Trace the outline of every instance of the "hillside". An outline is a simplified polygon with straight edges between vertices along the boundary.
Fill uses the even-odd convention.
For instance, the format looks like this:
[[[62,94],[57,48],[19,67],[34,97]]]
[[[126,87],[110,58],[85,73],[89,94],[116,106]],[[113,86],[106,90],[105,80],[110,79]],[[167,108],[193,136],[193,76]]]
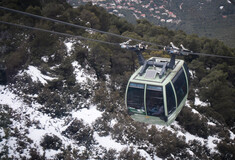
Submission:
[[[157,25],[169,27],[167,28],[177,30],[182,30],[189,34],[196,34],[200,36],[206,36],[206,37],[219,39],[229,46],[234,48],[235,41],[234,36],[235,38],[235,2],[231,0],[178,0],[170,1],[172,0],[144,0],[146,1],[138,0],[120,0],[116,1],[112,0],[84,0],[80,1],[74,0],[68,0],[68,4],[69,3],[76,6],[90,2],[94,4],[105,8],[110,13],[115,14],[121,17],[125,17],[129,22],[134,23],[139,19],[146,19],[151,22]]]
[[[174,123],[169,126],[152,125],[133,121],[128,114],[124,102],[126,85],[131,74],[139,67],[137,63],[137,56],[132,52],[110,44],[123,42],[127,40],[106,34],[102,34],[90,29],[79,29],[75,27],[14,13],[0,9],[0,21],[15,23],[52,31],[51,33],[8,25],[0,23],[0,52],[1,66],[5,66],[6,70],[1,69],[0,88],[0,159],[134,159],[234,159],[235,155],[235,113],[234,109],[235,103],[235,63],[234,59],[225,59],[210,57],[200,57],[196,56],[178,57],[185,60],[190,69],[191,77],[189,97],[186,104]],[[231,56],[235,56],[235,51],[217,40],[199,37],[195,35],[188,35],[181,31],[171,31],[166,28],[154,25],[145,20],[138,20],[136,26],[121,18],[109,13],[103,8],[89,4],[84,5],[74,8],[67,4],[65,0],[36,0],[32,1],[20,0],[2,0],[0,6],[6,7],[67,22],[138,39],[162,45],[168,45],[172,40],[177,46],[181,44],[195,52]],[[144,53],[145,59],[154,56],[167,56],[161,51],[148,51]],[[81,36],[110,43],[108,44],[86,40],[74,36]],[[69,37],[54,33],[59,32],[74,35]],[[2,74],[5,70],[6,74]]]

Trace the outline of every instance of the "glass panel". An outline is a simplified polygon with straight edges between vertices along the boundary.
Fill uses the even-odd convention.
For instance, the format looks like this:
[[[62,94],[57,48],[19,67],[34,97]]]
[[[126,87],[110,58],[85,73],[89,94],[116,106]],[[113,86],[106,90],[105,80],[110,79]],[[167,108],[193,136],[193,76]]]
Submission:
[[[180,104],[186,95],[187,93],[187,85],[185,75],[182,68],[180,70],[173,79],[172,81],[176,92],[177,99],[178,105]]]
[[[127,94],[127,106],[131,108],[144,110],[145,113],[144,102],[144,84],[130,83],[129,86]]]
[[[163,96],[162,87],[157,86],[153,86],[149,85],[147,86],[146,95],[147,114],[151,116],[163,117],[165,114],[164,109]]]
[[[184,64],[184,68],[186,72],[189,83],[190,81],[190,74],[187,66],[185,62]]]
[[[167,102],[168,115],[169,115],[173,112],[175,111],[176,107],[175,97],[174,92],[172,88],[171,82],[170,84],[169,82],[166,86],[166,90]]]

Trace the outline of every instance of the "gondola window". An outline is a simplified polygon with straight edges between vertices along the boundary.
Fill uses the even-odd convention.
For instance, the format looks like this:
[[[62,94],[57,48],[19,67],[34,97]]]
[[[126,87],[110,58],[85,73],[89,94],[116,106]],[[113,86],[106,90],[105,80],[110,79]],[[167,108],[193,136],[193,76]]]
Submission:
[[[169,82],[166,86],[166,90],[167,102],[168,115],[169,115],[174,112],[176,108],[176,104],[174,92],[172,88],[171,82],[170,84]]]
[[[183,69],[181,68],[179,72],[177,74],[173,79],[172,81],[176,92],[177,98],[177,105],[179,106],[182,101],[186,95],[187,93],[187,84],[185,75]]]
[[[164,111],[163,96],[163,92],[162,87],[149,85],[147,86],[146,95],[146,100],[147,114],[151,116],[163,117],[162,116],[164,115]]]
[[[128,107],[138,109],[145,110],[144,103],[144,84],[130,83],[128,90],[127,97],[127,105]]]

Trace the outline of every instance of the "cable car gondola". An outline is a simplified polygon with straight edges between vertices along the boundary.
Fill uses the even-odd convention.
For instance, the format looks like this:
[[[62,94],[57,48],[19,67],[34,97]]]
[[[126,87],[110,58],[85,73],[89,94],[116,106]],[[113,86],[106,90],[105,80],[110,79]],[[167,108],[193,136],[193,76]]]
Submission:
[[[189,72],[187,66],[184,61],[179,59],[175,59],[175,55],[179,53],[172,47],[170,48],[164,48],[171,54],[171,58],[167,58],[153,57],[148,60],[144,60],[141,52],[145,49],[142,45],[132,46],[127,46],[126,44],[126,48],[133,50],[137,53],[138,59],[141,66],[130,78],[127,85],[125,97],[125,103],[129,114],[135,121],[144,122],[152,124],[169,125],[173,122],[183,107],[187,99],[189,90]]]
[[[125,101],[128,112],[134,120],[155,124],[170,125],[178,115],[185,103],[188,95],[189,81],[189,73],[186,65],[183,60],[175,59],[175,55],[186,55],[209,56],[213,57],[234,59],[235,57],[202,53],[195,53],[185,48],[182,44],[180,49],[171,42],[171,47],[169,47],[145,41],[116,34],[95,29],[54,19],[20,11],[0,6],[0,9],[42,19],[75,27],[89,30],[121,38],[132,40],[136,42],[141,42],[162,48],[170,54],[172,58],[165,58],[153,57],[148,60],[144,59],[141,52],[146,48],[140,44],[141,45],[131,46],[127,44],[129,41],[120,44],[80,36],[49,30],[12,23],[4,21],[0,21],[0,23],[13,26],[41,31],[54,34],[71,37],[75,37],[82,40],[87,40],[112,45],[121,45],[121,47],[133,50],[137,53],[139,62],[141,66],[130,78],[127,85],[125,97]],[[0,65],[0,83],[7,84],[6,67],[1,67]],[[2,80],[1,78],[2,73]]]

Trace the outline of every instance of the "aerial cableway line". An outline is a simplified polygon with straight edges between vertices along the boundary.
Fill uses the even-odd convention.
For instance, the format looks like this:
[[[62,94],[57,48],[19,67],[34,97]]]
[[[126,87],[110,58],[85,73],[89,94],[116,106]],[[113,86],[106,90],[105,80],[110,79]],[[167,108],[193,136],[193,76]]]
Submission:
[[[75,24],[55,19],[37,15],[26,12],[21,11],[8,8],[1,6],[0,5],[0,9],[12,12],[29,16],[45,20],[48,20],[54,22],[59,23],[70,26],[87,30],[89,30],[100,33],[109,35],[134,41],[144,44],[146,44],[162,48],[163,49],[168,49],[167,52],[168,53],[174,52],[176,51],[174,47],[169,49],[169,47],[167,46],[161,45],[154,43],[133,38],[116,34],[114,33],[107,32],[92,28]],[[189,55],[206,56],[222,58],[229,58],[234,59],[235,57],[218,55],[202,53],[187,52],[186,54],[185,53],[183,50],[177,50],[178,54],[178,55]],[[37,30],[39,30],[56,34],[72,37],[72,35],[60,32],[46,30],[44,29],[40,29],[38,28]],[[108,43],[110,44],[112,42],[108,42],[104,41],[102,42],[99,40],[90,39],[91,41],[95,41],[103,43]],[[73,35],[73,37],[76,37],[81,39],[88,40],[87,38],[80,36]],[[161,50],[160,49],[156,49],[148,48],[148,50],[157,51]],[[23,27],[23,25],[15,24],[12,23],[11,25],[14,25],[19,27]],[[29,26],[25,26],[29,29],[33,29],[36,30],[37,29],[35,27],[30,28]],[[8,26],[11,23],[2,21],[1,23],[9,23]],[[118,44],[113,43],[113,44],[117,45]]]
[[[131,117],[135,120],[140,122],[144,122],[153,124],[157,124],[170,125],[175,119],[180,112],[184,105],[187,99],[189,91],[189,83],[190,75],[186,63],[183,61],[185,60],[175,59],[175,56],[185,56],[189,55],[208,56],[216,57],[221,58],[227,58],[234,59],[234,57],[201,53],[195,53],[185,48],[181,43],[181,48],[176,47],[171,41],[170,46],[163,46],[155,44],[155,46],[161,46],[172,58],[166,58],[152,57],[146,61],[141,53],[146,50],[146,49],[156,51],[157,49],[148,48],[146,44],[151,44],[153,43],[144,41],[140,40],[137,40],[142,43],[135,45],[128,45],[130,40],[136,41],[135,39],[107,32],[101,31],[83,26],[83,29],[87,29],[106,34],[128,39],[128,41],[123,43],[113,43],[101,40],[93,39],[80,36],[73,35],[65,33],[48,30],[40,28],[26,26],[24,25],[1,21],[0,23],[30,29],[41,31],[64,36],[73,37],[84,40],[93,41],[107,44],[120,46],[122,48],[131,50],[136,52],[139,61],[140,67],[130,78],[127,85],[125,99],[126,106]],[[57,20],[51,19],[55,22],[59,21]]]
[[[161,45],[158,45],[158,44],[145,41],[142,40],[129,37],[120,35],[114,33],[102,31],[97,29],[92,28],[83,26],[81,25],[74,24],[67,22],[51,18],[37,15],[26,12],[21,11],[8,8],[1,6],[0,5],[0,9],[6,10],[8,11],[17,13],[33,17],[45,20],[48,20],[54,22],[63,24],[78,28],[87,30],[86,29],[94,31],[100,33],[109,35],[114,36],[120,38],[122,38],[142,43],[155,46],[163,48],[165,46]]]

